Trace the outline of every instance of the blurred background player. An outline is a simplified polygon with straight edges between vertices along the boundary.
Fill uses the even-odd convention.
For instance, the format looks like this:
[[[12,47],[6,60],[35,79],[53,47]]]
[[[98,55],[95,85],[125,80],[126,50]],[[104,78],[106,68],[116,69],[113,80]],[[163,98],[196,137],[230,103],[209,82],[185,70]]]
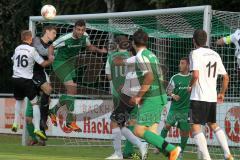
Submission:
[[[216,44],[219,45],[223,46],[225,44],[229,45],[229,44],[233,43],[235,46],[235,55],[237,59],[238,71],[237,69],[239,78],[240,76],[240,29],[237,29],[234,33],[228,36],[224,37],[221,38],[216,41]]]
[[[148,35],[142,30],[137,30],[133,35],[133,46],[137,52],[136,57],[135,63],[137,76],[140,84],[140,89],[135,96],[133,96],[130,100],[131,103],[139,106],[137,120],[137,124],[135,125],[134,132],[135,135],[145,140],[156,147],[161,149],[169,153],[169,160],[176,160],[181,150],[181,148],[168,143],[162,137],[157,134],[157,128],[161,118],[161,113],[163,109],[167,102],[167,96],[164,89],[162,82],[162,76],[159,67],[160,63],[158,58],[149,50],[147,49]]]
[[[160,135],[164,138],[166,138],[168,132],[171,128],[171,127],[176,125],[177,123],[177,127],[180,129],[181,141],[180,146],[182,150],[181,153],[183,153],[189,137],[190,126],[188,122],[189,103],[190,93],[188,92],[188,88],[191,78],[191,76],[189,72],[189,59],[186,57],[180,59],[179,68],[180,73],[176,74],[173,76],[171,78],[167,88],[167,93],[172,99],[171,105],[168,114],[165,124],[165,125],[162,130]],[[183,154],[181,154],[179,158],[181,158]]]
[[[198,153],[200,153],[201,158],[205,160],[211,160],[210,156],[208,151],[206,138],[201,130],[201,125],[205,125],[207,123],[208,125],[214,132],[218,141],[224,152],[224,158],[228,160],[233,160],[232,156],[229,149],[227,140],[224,131],[220,128],[216,122],[216,112],[217,100],[219,103],[223,103],[226,90],[228,89],[229,78],[221,59],[219,54],[205,46],[207,39],[207,33],[203,30],[199,29],[194,32],[193,37],[193,43],[196,49],[191,52],[190,57],[190,69],[192,72],[192,78],[188,90],[191,91],[189,116],[192,132],[194,139],[195,143],[198,147]],[[216,86],[218,74],[223,76],[222,87],[218,95],[217,94]]]
[[[12,131],[16,132],[18,128],[19,119],[21,110],[21,106],[25,97],[27,97],[30,101],[32,105],[33,111],[33,117],[34,133],[38,136],[43,139],[46,139],[46,137],[40,129],[40,111],[39,106],[37,103],[38,101],[37,90],[34,84],[32,79],[33,77],[33,67],[36,61],[39,64],[43,67],[45,67],[49,65],[53,62],[53,56],[49,56],[49,59],[45,61],[44,60],[38,53],[34,47],[30,46],[32,43],[32,35],[31,31],[27,30],[25,30],[21,32],[21,36],[22,44],[18,46],[15,50],[15,52],[12,58],[13,62],[13,74],[12,78],[14,89],[14,98],[16,99],[15,110],[15,115],[14,122],[12,126]]]
[[[131,143],[136,145],[140,150],[142,157],[144,157],[147,153],[147,143],[141,142],[138,137],[135,136],[130,129],[133,128],[131,125],[129,130],[126,126],[126,123],[129,119],[132,112],[136,112],[136,108],[128,103],[132,95],[126,94],[131,87],[133,88],[136,85],[140,83],[137,83],[131,85],[132,78],[132,74],[136,74],[133,70],[135,67],[133,62],[132,67],[128,66],[124,66],[122,65],[116,66],[114,60],[117,57],[122,59],[126,59],[131,56],[127,49],[129,48],[130,44],[127,37],[122,35],[117,37],[117,45],[118,51],[111,53],[108,57],[106,67],[106,73],[109,80],[112,80],[112,89],[114,101],[114,110],[110,116],[111,122],[110,124],[112,129],[112,136],[113,140],[114,154],[105,159],[123,159],[121,148],[121,139],[122,135]],[[131,155],[133,151],[133,146],[127,143],[126,150],[130,149],[130,151],[124,151]],[[125,44],[128,43],[128,45]],[[135,79],[136,82],[136,76]]]
[[[76,118],[72,112],[74,111],[74,106],[75,96],[77,93],[76,72],[75,67],[76,60],[76,56],[87,48],[89,51],[101,53],[107,53],[107,50],[104,48],[100,49],[95,46],[91,44],[88,36],[86,32],[86,25],[84,20],[79,20],[74,24],[73,32],[65,35],[59,38],[53,42],[53,45],[56,50],[55,51],[56,56],[53,65],[53,69],[55,73],[61,82],[63,82],[66,89],[66,94],[60,96],[58,104],[53,107],[50,112],[51,119],[54,125],[57,125],[56,116],[58,110],[61,106],[66,105],[68,111],[66,119],[66,127],[70,128],[74,131],[81,131],[80,127],[76,124]]]
[[[51,87],[49,78],[46,72],[45,73],[45,68],[40,65],[36,63],[35,63],[33,71],[33,79],[34,83],[37,87],[40,92],[40,111],[41,115],[40,128],[46,136],[45,131],[48,127],[47,126],[47,122],[49,111],[49,109],[50,95],[52,91],[52,87]],[[53,56],[53,49],[47,49],[52,47],[49,43],[53,41],[56,38],[57,28],[53,26],[45,26],[43,30],[43,36],[41,37],[34,37],[32,46],[36,48],[37,51],[44,60],[47,60],[49,54]],[[29,143],[29,145],[33,145],[38,143],[38,141],[34,133],[33,134],[34,128],[34,127],[32,123],[33,111],[31,105],[27,105],[26,113],[26,117],[27,129],[29,134],[32,139]],[[44,146],[45,142],[45,140],[39,143]]]

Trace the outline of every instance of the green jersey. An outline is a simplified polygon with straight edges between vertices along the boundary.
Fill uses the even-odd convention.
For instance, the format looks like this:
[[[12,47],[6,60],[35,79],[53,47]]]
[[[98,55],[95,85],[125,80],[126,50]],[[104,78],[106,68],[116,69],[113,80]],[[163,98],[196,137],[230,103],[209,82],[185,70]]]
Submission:
[[[72,32],[61,37],[60,38],[53,42],[53,46],[54,46],[56,50],[55,51],[56,56],[55,59],[57,61],[65,61],[78,55],[80,51],[81,52],[84,51],[86,48],[90,43],[89,39],[88,38],[87,34],[82,35],[80,38],[76,39],[74,38]]]
[[[147,49],[145,49],[139,51],[136,56],[136,71],[137,75],[140,85],[142,85],[143,84],[144,76],[147,72],[152,72],[154,77],[154,79],[149,89],[145,94],[143,97],[143,99],[158,97],[158,102],[159,100],[160,104],[165,105],[167,102],[167,98],[165,90],[162,83],[163,78],[161,72],[159,59],[153,53]]]
[[[167,88],[167,90],[171,90],[173,94],[180,96],[180,99],[177,101],[173,100],[171,104],[171,110],[188,110],[189,108],[190,97],[190,93],[187,90],[192,77],[190,74],[184,75],[180,73],[177,74],[173,76],[172,77]]]
[[[118,96],[116,95],[120,95],[121,89],[120,87],[124,85],[126,75],[127,67],[128,66],[116,66],[113,61],[115,57],[123,57],[121,58],[126,59],[130,57],[130,56],[129,52],[125,51],[121,52],[115,52],[111,53],[108,57],[106,66],[105,70],[106,74],[110,74],[111,75],[113,87],[112,88],[112,94]]]

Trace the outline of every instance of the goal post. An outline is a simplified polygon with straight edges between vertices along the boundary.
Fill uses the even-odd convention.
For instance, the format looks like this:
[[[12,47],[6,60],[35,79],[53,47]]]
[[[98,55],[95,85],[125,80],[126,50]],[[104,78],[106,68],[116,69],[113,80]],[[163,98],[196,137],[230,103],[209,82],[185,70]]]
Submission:
[[[222,36],[226,36],[234,31],[235,27],[240,27],[240,23],[237,24],[233,22],[239,20],[240,13],[232,13],[212,10],[211,6],[206,6],[187,7],[179,8],[163,9],[144,11],[123,12],[92,14],[66,15],[57,16],[52,20],[46,20],[39,16],[31,16],[29,20],[29,28],[33,33],[34,36],[40,36],[42,32],[43,27],[47,25],[53,25],[57,27],[58,31],[57,36],[63,35],[72,31],[73,27],[75,21],[82,19],[86,21],[87,32],[90,38],[91,43],[99,47],[106,47],[110,48],[112,36],[122,34],[126,35],[131,39],[134,32],[140,28],[147,32],[149,36],[148,48],[159,58],[165,81],[169,81],[171,76],[178,73],[178,65],[180,58],[187,56],[193,48],[192,39],[193,32],[197,29],[203,29],[207,32],[208,38],[207,44],[219,53],[222,58],[226,68],[236,82],[231,82],[227,95],[226,101],[222,107],[218,107],[217,120],[228,136],[228,141],[234,156],[240,156],[240,152],[235,149],[239,146],[239,140],[235,139],[239,134],[239,127],[234,128],[233,124],[240,124],[240,118],[232,113],[239,108],[239,97],[237,92],[239,80],[236,73],[234,72],[236,61],[234,57],[234,50],[233,46],[228,46],[220,47],[215,45],[215,41]],[[74,112],[77,116],[78,123],[83,132],[79,133],[73,132],[65,128],[64,113],[64,109],[59,111],[58,115],[59,123],[58,127],[50,125],[47,134],[51,137],[55,137],[56,141],[51,141],[55,145],[110,145],[111,131],[109,124],[109,117],[112,110],[112,103],[109,86],[104,70],[107,57],[106,55],[100,55],[87,51],[83,51],[76,56],[77,62],[76,66],[78,91]],[[205,131],[211,154],[214,159],[221,159],[223,154],[212,132],[206,126]],[[64,93],[64,88],[50,68],[49,73],[51,76],[51,83],[54,90],[50,107],[56,103],[60,95]],[[179,131],[174,128],[169,133],[167,139],[173,143],[179,143]],[[194,143],[190,137],[187,149],[188,152],[196,152],[196,147],[192,147]],[[229,17],[232,17],[232,23],[227,23]],[[226,124],[230,125],[230,130],[225,128]],[[163,115],[167,114],[167,109],[165,109]],[[164,123],[164,115],[160,123]],[[27,135],[23,135],[24,141]],[[236,137],[231,137],[232,134]]]

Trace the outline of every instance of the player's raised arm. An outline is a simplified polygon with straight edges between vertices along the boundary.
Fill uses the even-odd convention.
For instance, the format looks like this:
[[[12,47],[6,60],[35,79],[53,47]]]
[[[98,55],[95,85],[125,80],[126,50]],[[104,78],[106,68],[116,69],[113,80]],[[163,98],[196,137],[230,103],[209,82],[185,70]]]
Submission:
[[[46,67],[52,64],[54,59],[54,56],[53,55],[49,55],[48,58],[48,60],[44,60],[39,54],[35,49],[35,52],[33,56],[35,57],[33,57],[35,61],[36,62],[42,66],[42,67]]]
[[[101,48],[101,49],[95,46],[95,45],[89,44],[91,45],[87,45],[88,50],[93,51],[91,52],[95,52],[103,54],[107,53],[107,49],[105,48]]]
[[[112,79],[111,74],[111,67],[109,62],[109,58],[108,58],[106,63],[105,70],[105,74],[106,74],[109,81],[113,80]]]
[[[121,57],[115,57],[114,60],[113,59],[115,65],[118,66],[130,65],[134,65],[136,61],[136,57],[134,56],[133,56],[132,57],[125,59]]]
[[[238,42],[239,38],[239,36],[240,30],[238,29],[235,31],[236,32],[228,36],[224,37],[222,37],[216,41],[216,44],[222,46],[225,44],[228,44],[226,45],[233,43]]]

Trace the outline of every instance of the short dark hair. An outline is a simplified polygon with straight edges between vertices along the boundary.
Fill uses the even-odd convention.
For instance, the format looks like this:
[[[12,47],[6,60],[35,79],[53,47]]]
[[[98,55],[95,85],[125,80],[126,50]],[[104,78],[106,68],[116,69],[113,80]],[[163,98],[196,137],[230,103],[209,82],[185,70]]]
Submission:
[[[137,47],[142,46],[147,46],[148,36],[148,34],[141,29],[138,29],[133,35],[133,40],[135,44]]]
[[[78,20],[77,22],[76,20],[74,27],[78,26],[83,27],[81,26],[86,26],[86,24],[84,20]]]
[[[46,30],[50,30],[49,31],[53,30],[57,31],[57,27],[50,25],[46,26],[43,28],[43,34],[42,32],[43,36],[46,32]]]
[[[21,33],[21,40],[24,41],[25,41],[32,37],[32,32],[29,30],[23,30]]]
[[[189,65],[190,61],[189,63],[189,58],[187,57],[183,57],[179,60],[185,60]]]
[[[129,49],[131,44],[130,45],[130,41],[129,41],[127,36],[123,35],[120,35],[116,37],[115,41],[119,46],[120,49]]]
[[[207,37],[207,33],[202,29],[199,29],[195,30],[195,31],[193,35],[193,38],[196,44],[201,47],[206,45]]]

